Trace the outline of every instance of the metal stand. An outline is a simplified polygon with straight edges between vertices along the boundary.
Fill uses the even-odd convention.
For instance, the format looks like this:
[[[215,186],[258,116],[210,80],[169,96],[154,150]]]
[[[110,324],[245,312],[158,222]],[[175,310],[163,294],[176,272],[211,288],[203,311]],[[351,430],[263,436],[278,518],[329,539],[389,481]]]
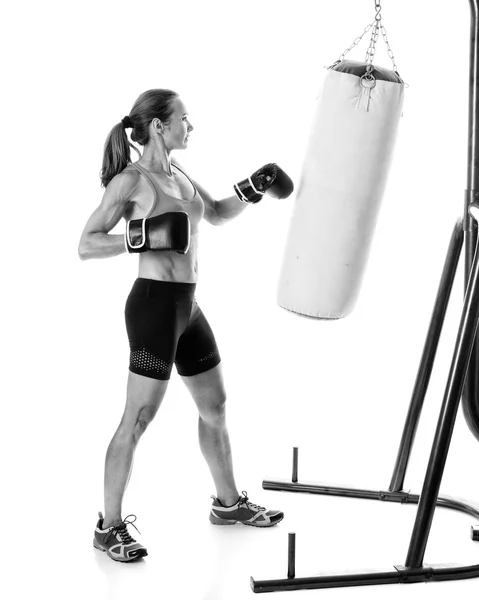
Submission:
[[[466,194],[464,219],[458,221],[453,230],[420,364],[389,490],[371,490],[298,483],[298,449],[294,448],[292,481],[263,481],[263,489],[371,499],[393,502],[419,504],[405,565],[395,565],[390,571],[338,574],[304,578],[295,578],[295,560],[296,538],[294,533],[289,533],[288,564],[288,575],[286,579],[256,581],[251,577],[251,589],[256,593],[289,590],[453,580],[479,577],[479,564],[469,566],[447,565],[424,565],[423,560],[436,506],[463,512],[479,520],[479,505],[439,496],[439,492],[459,405],[462,397],[464,414],[471,431],[479,441],[479,346],[476,342],[479,319],[479,255],[476,251],[478,222],[471,217],[468,210],[471,204],[479,204],[479,138],[477,128],[479,115],[478,82],[479,75],[478,26],[478,0],[469,0],[471,9],[471,33],[469,123],[468,184]],[[463,242],[465,241],[466,287],[463,309],[442,406],[421,495],[402,492],[406,472],[434,361]],[[479,542],[479,527],[471,527],[471,539]]]

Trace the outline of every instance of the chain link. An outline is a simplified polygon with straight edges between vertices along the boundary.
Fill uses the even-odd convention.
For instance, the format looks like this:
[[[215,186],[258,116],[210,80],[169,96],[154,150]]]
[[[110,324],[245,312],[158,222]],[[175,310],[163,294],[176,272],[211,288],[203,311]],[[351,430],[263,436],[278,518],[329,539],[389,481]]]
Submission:
[[[374,24],[375,23],[369,23],[365,28],[362,34],[356,38],[349,48],[344,51],[340,56],[337,62],[341,62],[344,58],[354,47],[358,45],[364,36],[364,35],[370,31]]]
[[[366,52],[365,62],[367,63],[367,67],[365,76],[368,80],[372,78],[373,65],[372,64],[375,55],[376,45],[380,34],[381,34],[386,45],[388,55],[392,62],[394,71],[400,78],[397,68],[394,55],[389,42],[388,39],[386,30],[382,23],[382,17],[381,12],[382,8],[381,4],[381,0],[375,0],[375,7],[376,13],[374,21],[366,26],[362,34],[354,40],[350,47],[345,50],[333,66],[338,65],[352,49],[360,43],[365,34],[372,30],[369,46]]]
[[[394,55],[390,45],[387,37],[387,33],[385,28],[382,24],[381,27],[381,32],[385,43],[387,48],[388,55],[390,58],[393,64],[393,68],[397,75],[399,76],[399,75],[396,64]]]
[[[366,52],[365,61],[367,64],[366,77],[369,78],[371,77],[371,73],[373,69],[372,64],[373,59],[375,54],[376,46],[377,41],[379,36],[379,25],[377,24],[381,22],[376,20],[373,27],[369,46]]]

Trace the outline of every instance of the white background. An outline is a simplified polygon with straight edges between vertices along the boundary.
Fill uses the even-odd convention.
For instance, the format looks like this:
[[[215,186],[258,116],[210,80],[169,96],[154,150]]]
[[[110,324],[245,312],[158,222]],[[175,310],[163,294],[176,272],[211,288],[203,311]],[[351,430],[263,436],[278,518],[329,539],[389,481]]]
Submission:
[[[2,339],[3,343],[3,562],[10,598],[178,598],[229,600],[253,598],[248,579],[285,578],[287,532],[297,532],[297,576],[404,563],[415,514],[413,507],[263,491],[263,478],[290,478],[292,446],[300,446],[300,479],[380,489],[388,487],[449,238],[456,219],[461,217],[466,184],[469,47],[469,2],[384,0],[383,18],[401,75],[409,85],[392,168],[359,303],[350,318],[334,322],[314,322],[288,313],[276,306],[276,285],[294,197],[278,203],[267,199],[221,229],[202,224],[198,299],[214,330],[221,352],[229,399],[227,413],[238,485],[256,502],[286,512],[281,526],[265,531],[242,527],[216,529],[207,523],[213,484],[198,447],[196,410],[177,376],[173,377],[163,406],[139,445],[123,515],[134,513],[150,556],[138,565],[117,564],[92,549],[91,540],[102,498],[104,453],[123,412],[129,352],[123,318],[124,302],[137,272],[133,255],[81,263],[77,255],[78,240],[87,218],[102,199],[99,174],[105,137],[144,90],[161,86],[179,91],[195,127],[188,150],[177,156],[190,174],[219,198],[231,195],[231,185],[268,161],[278,162],[297,184],[322,73],[374,18],[373,0],[279,0],[134,2],[114,1],[13,3],[3,11],[1,44],[4,88],[1,95],[3,231]],[[461,264],[406,484],[408,491],[420,492],[460,316],[463,280]],[[435,517],[425,562],[477,564],[479,548],[469,540],[470,517],[439,510]],[[478,448],[460,410],[441,492],[478,501]],[[475,581],[436,584],[293,592],[284,597],[355,598],[477,596],[479,583]],[[391,66],[381,39],[376,55],[377,65]],[[362,61],[368,37],[349,57]]]

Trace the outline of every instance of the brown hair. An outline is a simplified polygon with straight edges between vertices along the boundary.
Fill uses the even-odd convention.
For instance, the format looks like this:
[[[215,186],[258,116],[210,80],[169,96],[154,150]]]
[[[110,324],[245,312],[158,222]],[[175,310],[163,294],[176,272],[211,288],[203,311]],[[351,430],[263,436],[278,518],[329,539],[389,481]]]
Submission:
[[[149,125],[154,118],[159,118],[162,122],[167,123],[173,114],[172,101],[179,96],[176,92],[164,89],[153,89],[145,92],[139,96],[128,116],[112,128],[106,140],[104,148],[102,167],[100,175],[102,186],[106,187],[113,177],[122,171],[131,161],[130,148],[138,151],[134,145],[129,142],[125,129],[132,126],[131,140],[145,146],[149,140]]]

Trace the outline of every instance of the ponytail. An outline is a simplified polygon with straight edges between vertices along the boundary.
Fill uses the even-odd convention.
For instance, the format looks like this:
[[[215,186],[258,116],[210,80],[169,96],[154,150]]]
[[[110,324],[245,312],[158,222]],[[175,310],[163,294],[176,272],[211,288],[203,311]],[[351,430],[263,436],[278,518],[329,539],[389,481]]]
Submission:
[[[125,129],[125,119],[113,127],[106,140],[104,148],[102,167],[100,175],[102,186],[106,188],[109,182],[131,162],[130,147],[138,152],[137,148],[129,142]]]

